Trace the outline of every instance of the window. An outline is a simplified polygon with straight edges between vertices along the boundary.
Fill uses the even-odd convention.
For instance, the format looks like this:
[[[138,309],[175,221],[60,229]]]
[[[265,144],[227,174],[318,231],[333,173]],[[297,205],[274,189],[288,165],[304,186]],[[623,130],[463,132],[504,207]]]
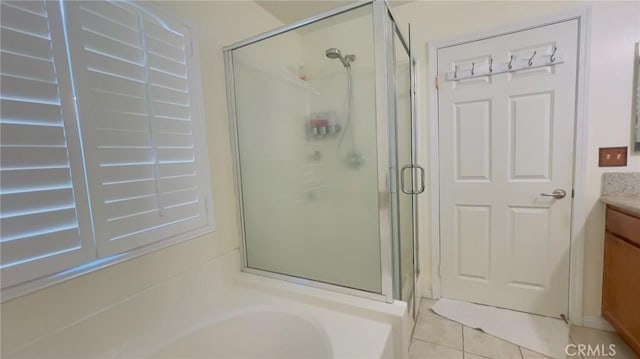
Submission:
[[[61,21],[59,9],[41,2],[3,2],[1,3],[0,40],[0,118],[0,218],[2,286],[9,286],[68,268],[90,260],[92,241],[90,220],[86,215],[88,208],[82,165],[78,151],[79,143]]]
[[[194,52],[192,29],[178,21],[126,2],[2,1],[1,30],[1,102],[0,139],[2,287],[7,287],[164,240],[189,238],[210,230],[212,225],[210,182],[201,103],[197,56]]]

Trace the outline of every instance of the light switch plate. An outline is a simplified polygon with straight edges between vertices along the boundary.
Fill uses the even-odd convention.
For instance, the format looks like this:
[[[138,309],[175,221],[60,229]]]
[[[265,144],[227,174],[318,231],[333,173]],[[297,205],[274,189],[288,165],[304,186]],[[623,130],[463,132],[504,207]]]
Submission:
[[[625,145],[625,147],[608,147],[599,149],[599,167],[612,167],[627,166],[627,153],[628,149]]]

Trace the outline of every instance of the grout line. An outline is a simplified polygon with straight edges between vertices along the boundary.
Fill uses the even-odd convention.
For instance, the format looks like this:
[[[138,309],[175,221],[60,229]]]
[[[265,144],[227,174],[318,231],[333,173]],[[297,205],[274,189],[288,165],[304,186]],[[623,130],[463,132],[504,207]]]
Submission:
[[[571,331],[570,329],[569,340],[570,344],[575,344],[573,345],[577,344],[573,337],[572,336]],[[584,355],[583,357],[582,354],[578,353],[578,356],[576,356],[580,359],[584,359]]]
[[[463,352],[464,351],[459,348],[457,348],[446,345],[436,343],[432,342],[422,339],[415,337],[411,340],[414,341],[416,341],[415,340],[434,345],[443,347],[454,350]]]
[[[464,329],[464,325],[461,325],[462,342],[463,358],[464,356],[465,348],[465,344]]]
[[[518,348],[520,355],[521,359],[524,359],[524,355],[523,354],[522,349],[519,345]]]

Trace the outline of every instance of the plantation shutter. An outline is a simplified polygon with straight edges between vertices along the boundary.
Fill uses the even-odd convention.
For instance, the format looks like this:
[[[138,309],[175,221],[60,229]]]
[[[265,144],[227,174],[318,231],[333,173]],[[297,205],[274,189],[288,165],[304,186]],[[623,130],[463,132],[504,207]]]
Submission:
[[[95,256],[93,247],[75,113],[59,5],[42,1],[1,1],[0,38],[0,227],[2,283],[3,288],[67,269],[87,261]]]
[[[192,50],[190,29],[186,26],[163,19],[129,3],[100,1],[66,2],[72,61],[78,94],[82,133],[85,147],[97,245],[99,257],[125,251],[202,228],[210,224],[207,209],[210,193],[205,148],[201,135],[203,129],[200,94]]]

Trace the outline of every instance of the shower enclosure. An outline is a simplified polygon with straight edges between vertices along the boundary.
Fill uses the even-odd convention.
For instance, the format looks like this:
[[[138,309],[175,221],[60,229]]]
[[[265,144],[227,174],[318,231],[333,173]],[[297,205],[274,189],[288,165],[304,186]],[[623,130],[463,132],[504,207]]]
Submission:
[[[413,307],[416,275],[416,253],[415,196],[424,190],[424,171],[415,164],[414,139],[412,62],[409,45],[384,1],[369,1],[343,7],[225,47],[227,88],[243,240],[243,270],[250,272],[386,301],[405,300]]]

